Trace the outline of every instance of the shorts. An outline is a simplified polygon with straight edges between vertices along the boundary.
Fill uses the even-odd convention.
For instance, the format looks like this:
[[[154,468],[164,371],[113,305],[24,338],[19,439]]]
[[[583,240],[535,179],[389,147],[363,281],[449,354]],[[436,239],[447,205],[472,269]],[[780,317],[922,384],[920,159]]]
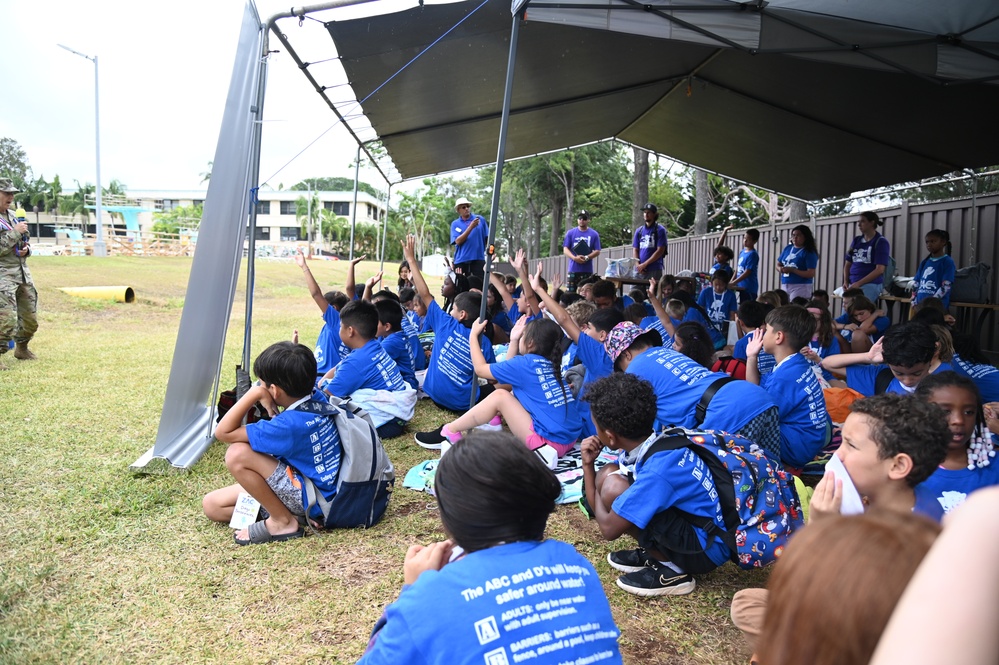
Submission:
[[[560,459],[573,449],[575,442],[564,444],[554,442],[547,439],[536,433],[532,424],[531,429],[531,433],[527,438],[525,442],[529,450],[535,450],[543,446],[547,445],[555,449]]]
[[[780,414],[777,406],[771,406],[763,412],[755,417],[736,433],[761,447],[773,460],[780,460],[781,442],[779,425],[780,421]]]
[[[693,525],[671,508],[655,515],[649,523],[638,533],[638,542],[641,547],[657,550],[666,559],[680,567],[685,573],[697,575],[707,573],[718,567],[704,551],[705,547],[701,544]]]
[[[294,475],[294,471],[284,462],[278,461],[276,469],[266,480],[267,484],[279,499],[292,514],[298,516],[305,515],[305,508],[303,503],[301,482]],[[266,519],[268,515],[267,511],[261,507],[261,519]]]

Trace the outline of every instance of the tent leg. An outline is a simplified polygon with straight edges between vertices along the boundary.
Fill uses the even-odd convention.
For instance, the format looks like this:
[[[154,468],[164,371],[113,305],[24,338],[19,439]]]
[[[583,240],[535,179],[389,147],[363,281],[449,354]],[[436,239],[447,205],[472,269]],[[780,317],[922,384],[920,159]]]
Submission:
[[[382,235],[380,259],[380,271],[384,272],[384,268],[387,242],[387,231],[388,217],[390,206],[391,190],[392,186],[389,182],[387,191],[385,216],[383,221],[382,230]]]
[[[349,260],[354,260],[354,249],[355,231],[357,215],[357,208],[359,176],[359,167],[361,156],[361,151],[362,147],[359,142],[357,149],[355,164],[355,173],[353,197],[349,256]],[[347,294],[349,298],[354,298],[354,294]]]
[[[495,236],[499,220],[500,191],[505,157],[515,66],[520,24],[523,17],[522,12],[518,12],[512,19],[511,33],[499,136],[498,141],[495,176],[490,211],[490,221],[484,268],[483,287],[479,318],[483,320],[486,316],[488,287],[494,251]],[[474,380],[470,398],[470,408],[475,405],[478,385]]]

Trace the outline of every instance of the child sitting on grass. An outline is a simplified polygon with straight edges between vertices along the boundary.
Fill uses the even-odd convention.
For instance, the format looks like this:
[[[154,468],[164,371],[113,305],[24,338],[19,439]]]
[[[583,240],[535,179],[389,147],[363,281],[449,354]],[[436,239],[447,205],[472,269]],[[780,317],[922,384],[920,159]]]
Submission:
[[[559,325],[544,317],[528,323],[523,316],[512,329],[506,360],[492,364],[487,362],[479,346],[478,337],[487,323],[481,319],[471,326],[470,354],[476,376],[511,385],[514,393],[498,388],[463,415],[442,427],[441,435],[453,443],[461,438],[461,433],[481,425],[489,424],[498,414],[505,420],[511,432],[553,470],[559,459],[572,449],[580,434],[582,426],[575,398],[562,379],[560,343],[563,335]]]
[[[311,402],[326,401],[319,392],[314,392],[316,361],[308,347],[290,342],[279,342],[265,349],[255,360],[253,369],[259,380],[222,418],[214,432],[217,440],[230,444],[225,456],[226,466],[238,483],[211,492],[203,498],[203,511],[208,518],[220,522],[230,522],[241,491],[246,492],[259,502],[266,513],[265,518],[234,534],[235,541],[239,546],[300,538],[304,534],[298,518],[304,521],[307,502],[303,478],[309,478],[328,501],[334,498],[342,450],[339,435],[332,417],[321,416]],[[242,426],[242,421],[258,401],[274,418]],[[321,512],[307,517],[322,521]]]
[[[746,331],[745,335],[737,341],[733,348],[732,357],[748,363],[747,347],[754,331],[764,326],[766,317],[775,307],[761,300],[741,302],[737,312],[737,319],[742,329]],[[771,373],[776,363],[775,357],[764,349],[757,355],[756,364],[760,376],[765,376]]]
[[[930,327],[918,322],[910,322],[893,326],[887,330],[883,338],[866,353],[848,353],[829,356],[822,360],[822,367],[831,371],[845,370],[847,386],[866,396],[870,396],[885,392],[904,394],[911,394],[922,379],[930,374],[953,369],[949,364],[941,362],[937,356],[939,345],[936,335]]]
[[[842,326],[842,330],[850,332],[850,340],[852,353],[861,353],[869,350],[872,345],[880,339],[890,324],[890,320],[868,299],[863,294],[854,297],[846,311],[850,321]]]
[[[658,438],[652,426],[656,419],[655,394],[651,384],[631,374],[615,373],[592,384],[583,399],[589,403],[598,435],[583,440],[582,453],[585,493],[602,536],[607,540],[615,540],[626,533],[638,540],[639,549],[612,552],[606,557],[611,566],[624,573],[617,580],[618,586],[627,592],[642,596],[682,595],[691,593],[696,586],[692,574],[706,574],[729,559],[730,552],[719,538],[710,543],[705,532],[676,514],[676,509],[709,520],[724,528],[724,519],[712,475],[700,457],[688,449],[658,451],[643,460],[644,452]],[[636,461],[633,478],[616,464],[606,464],[597,475],[593,464],[604,446],[616,451],[623,451]]]
[[[369,414],[381,438],[399,437],[414,414],[417,391],[405,382],[397,365],[385,351],[377,338],[379,322],[376,306],[363,300],[355,300],[344,307],[341,313],[340,337],[352,351],[334,370],[330,370],[320,383],[320,388],[327,394],[342,398],[350,398]]]
[[[808,310],[796,305],[790,305],[772,310],[766,317],[765,328],[754,331],[747,349],[747,380],[766,389],[780,410],[780,460],[784,465],[793,469],[800,469],[813,460],[825,443],[830,432],[830,425],[823,394],[810,362],[798,352],[806,346],[815,328],[814,320]],[[760,352],[764,350],[774,356],[776,363],[774,371],[761,378],[756,361]]]
[[[951,435],[946,457],[943,462],[926,481],[916,486],[916,509],[938,520],[961,504],[973,491],[999,483],[999,464],[992,463],[994,457],[995,431],[999,429],[999,423],[990,410],[992,431],[987,428],[980,395],[974,381],[955,372],[944,372],[927,377],[916,389],[916,396],[939,407],[945,412]]]
[[[415,360],[413,350],[402,328],[402,322],[405,318],[401,306],[392,299],[384,298],[373,303],[378,315],[378,328],[377,335],[380,341],[382,348],[396,364],[404,380],[415,390],[419,388],[415,373]]]
[[[509,433],[476,431],[454,445],[440,460],[435,477],[435,495],[447,540],[426,546],[412,545],[405,555],[403,587],[398,599],[388,606],[376,625],[361,664],[450,665],[454,663],[516,663],[510,656],[535,653],[517,646],[528,641],[538,654],[537,663],[575,662],[613,665],[622,663],[617,643],[619,633],[595,568],[569,544],[543,538],[548,517],[555,510],[560,491],[559,481]],[[517,613],[501,619],[500,613],[515,609]]]

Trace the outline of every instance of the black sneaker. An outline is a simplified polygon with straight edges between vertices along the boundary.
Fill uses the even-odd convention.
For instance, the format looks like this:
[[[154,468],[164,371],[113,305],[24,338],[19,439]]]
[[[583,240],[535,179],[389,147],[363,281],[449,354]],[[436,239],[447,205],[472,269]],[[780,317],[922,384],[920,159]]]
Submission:
[[[609,553],[607,556],[608,563],[614,568],[625,573],[631,573],[640,571],[645,568],[657,565],[658,561],[649,556],[644,548],[640,547],[632,550],[623,550]]]
[[[669,567],[656,563],[655,566],[643,568],[638,571],[624,575],[618,578],[617,585],[627,592],[644,597],[670,595],[685,595],[693,592],[695,587],[694,579],[688,574],[679,574]]]
[[[443,442],[447,439],[441,435],[441,428],[436,428],[438,429],[428,432],[420,432],[415,434],[414,439],[417,444],[425,449],[440,450]]]

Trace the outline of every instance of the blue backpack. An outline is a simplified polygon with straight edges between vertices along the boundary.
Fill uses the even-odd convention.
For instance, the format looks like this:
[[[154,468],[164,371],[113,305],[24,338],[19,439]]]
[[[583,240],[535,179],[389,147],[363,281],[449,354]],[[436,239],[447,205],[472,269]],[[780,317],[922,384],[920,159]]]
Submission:
[[[676,428],[664,430],[644,455],[643,460],[660,451],[687,448],[697,455],[711,472],[722,509],[725,528],[718,526],[712,518],[692,515],[676,508],[669,508],[707,534],[707,550],[717,537],[729,548],[733,562],[745,569],[761,568],[781,557],[789,535],[804,525],[800,502],[791,479],[779,463],[772,460],[755,444],[742,437],[714,431],[697,431]]]

